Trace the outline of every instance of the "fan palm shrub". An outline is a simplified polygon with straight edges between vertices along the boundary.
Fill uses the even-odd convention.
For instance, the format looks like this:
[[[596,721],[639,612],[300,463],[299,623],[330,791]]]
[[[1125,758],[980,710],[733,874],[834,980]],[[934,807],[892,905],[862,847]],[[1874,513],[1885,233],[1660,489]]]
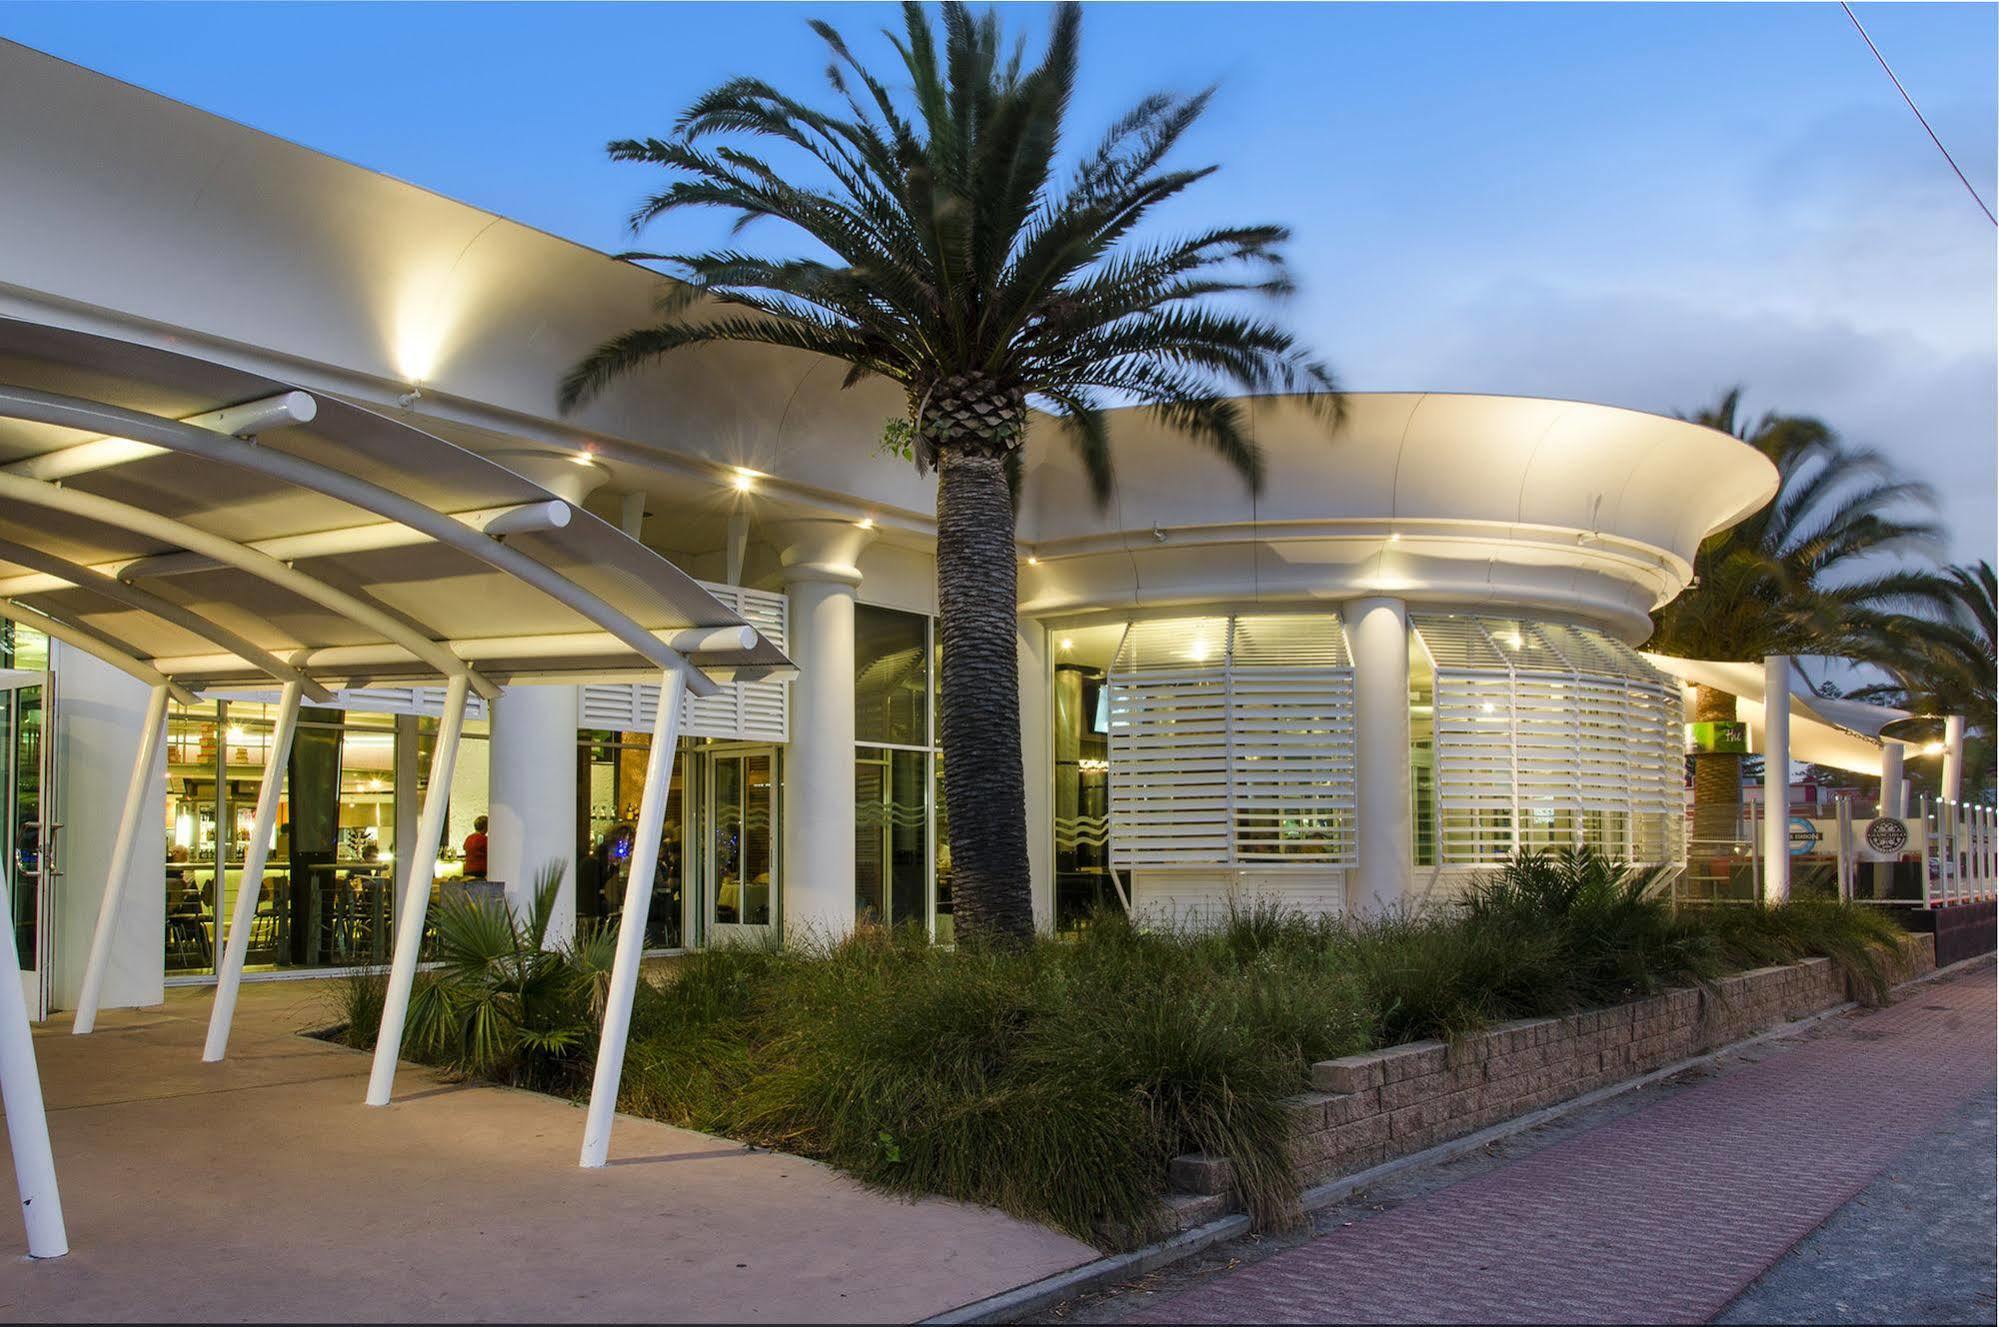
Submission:
[[[1108,501],[1112,480],[1105,407],[1118,402],[1145,406],[1257,485],[1262,461],[1234,392],[1292,391],[1330,412],[1339,408],[1333,376],[1278,326],[1245,310],[1245,302],[1288,292],[1282,225],[1232,224],[1157,243],[1137,239],[1142,222],[1217,168],[1167,166],[1167,157],[1208,106],[1211,94],[1146,96],[1081,154],[1064,153],[1069,105],[1079,72],[1080,9],[1057,7],[1039,63],[1004,40],[998,16],[947,3],[938,26],[913,2],[904,8],[896,77],[871,71],[828,24],[811,24],[828,49],[833,110],[819,109],[755,77],[732,78],[690,104],[666,136],[612,141],[611,158],[659,167],[673,178],[632,215],[634,231],[683,208],[721,207],[747,223],[772,219],[806,242],[806,257],[728,248],[696,253],[631,253],[677,276],[660,321],[608,340],[578,363],[559,388],[565,410],[660,357],[700,344],[741,341],[805,351],[845,363],[847,384],[883,378],[902,387],[908,414],[890,432],[920,472],[938,472],[936,562],[942,677],[940,713],[957,932],[961,940],[1023,940],[1032,933],[1016,652],[1017,573],[1013,499],[1032,408],[1051,414],[1080,456],[1097,500]]]
[[[405,1047],[413,1057],[461,1073],[525,1086],[559,1088],[568,1085],[581,1065],[586,1073],[601,1021],[615,947],[615,929],[607,926],[583,926],[568,945],[550,947],[548,936],[566,865],[551,861],[535,875],[529,910],[523,917],[504,902],[461,897],[446,900],[438,906],[437,968],[419,975],[410,1000]]]
[[[1769,413],[1752,422],[1740,412],[1740,387],[1688,418],[1737,437],[1769,458],[1780,472],[1779,492],[1765,508],[1703,542],[1695,557],[1695,585],[1656,611],[1649,650],[1689,658],[1753,663],[1773,654],[1821,654],[1882,663],[1895,656],[1911,615],[1931,613],[1944,591],[1934,571],[1900,556],[1929,550],[1940,536],[1930,489],[1898,476],[1880,453],[1846,444],[1825,424],[1815,418]],[[1740,816],[1742,756],[1729,753],[1698,753],[1694,759],[1694,838],[1705,840],[1734,839]],[[1736,697],[1703,684],[1694,690],[1695,722],[1735,720]]]

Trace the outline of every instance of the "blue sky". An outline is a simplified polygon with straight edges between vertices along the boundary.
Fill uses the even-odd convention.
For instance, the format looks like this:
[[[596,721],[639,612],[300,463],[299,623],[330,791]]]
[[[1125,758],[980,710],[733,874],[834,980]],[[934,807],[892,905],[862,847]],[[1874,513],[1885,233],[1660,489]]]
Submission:
[[[1354,388],[1423,388],[1565,395],[1657,410],[1691,409],[1741,381],[1753,406],[1819,414],[1852,438],[1890,451],[1942,491],[1957,558],[1991,557],[1995,538],[1995,237],[1836,5],[1163,5],[1093,4],[1085,17],[1085,77],[1074,115],[1084,138],[1143,92],[1221,84],[1214,111],[1185,147],[1184,161],[1221,161],[1222,174],[1175,205],[1167,226],[1276,219],[1294,226],[1301,291],[1284,315]],[[874,32],[897,15],[883,5],[0,4],[0,35],[599,248],[628,247],[622,219],[649,179],[602,158],[606,138],[664,131],[682,104],[725,76],[746,72],[816,91],[825,57],[803,18],[831,18],[870,59],[888,55]],[[1996,199],[1999,9],[1989,5],[1862,4],[1856,10],[1989,205]],[[717,227],[689,219],[648,236],[660,248],[712,239]],[[1008,20],[1038,34],[1047,11],[1019,4]]]

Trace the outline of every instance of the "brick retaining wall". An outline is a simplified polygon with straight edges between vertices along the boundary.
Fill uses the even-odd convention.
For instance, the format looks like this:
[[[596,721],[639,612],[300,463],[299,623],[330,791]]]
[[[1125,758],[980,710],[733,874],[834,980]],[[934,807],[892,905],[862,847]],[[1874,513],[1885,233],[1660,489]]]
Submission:
[[[1792,965],[1760,969],[1720,979],[1706,989],[1683,989],[1607,1009],[1501,1024],[1453,1043],[1419,1042],[1312,1065],[1312,1092],[1293,1099],[1294,1139],[1290,1148],[1301,1186],[1317,1184],[1715,1049],[1853,998],[1844,976],[1829,959],[1817,958]],[[1174,1188],[1211,1196],[1197,1207],[1205,1214],[1232,1184],[1226,1161],[1191,1156],[1174,1159],[1171,1175]],[[1932,936],[1905,936],[1900,981],[1935,969]]]

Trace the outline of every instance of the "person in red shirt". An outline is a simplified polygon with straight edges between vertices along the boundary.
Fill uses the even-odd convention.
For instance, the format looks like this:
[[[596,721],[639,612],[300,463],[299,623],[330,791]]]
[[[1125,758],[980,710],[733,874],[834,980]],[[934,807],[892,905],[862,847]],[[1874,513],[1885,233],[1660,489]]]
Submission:
[[[487,838],[488,816],[481,815],[475,818],[472,832],[463,842],[463,874],[466,879],[485,879],[488,867],[488,842]]]

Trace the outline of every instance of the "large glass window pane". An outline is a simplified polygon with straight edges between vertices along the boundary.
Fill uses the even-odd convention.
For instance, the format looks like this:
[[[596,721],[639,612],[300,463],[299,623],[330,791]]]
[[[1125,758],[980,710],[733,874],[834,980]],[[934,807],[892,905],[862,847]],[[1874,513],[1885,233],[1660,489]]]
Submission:
[[[578,749],[578,878],[576,884],[576,909],[579,923],[606,923],[620,916],[623,907],[651,739],[648,733],[587,730]],[[646,925],[646,948],[677,948],[682,944],[683,802],[685,756],[674,762]]]
[[[926,891],[929,881],[926,786],[929,778],[929,753],[862,746],[856,753],[856,919],[864,923],[893,925],[926,924]]]
[[[859,742],[928,747],[931,741],[928,703],[931,683],[928,650],[928,620],[925,616],[866,605],[856,606],[855,643],[856,688],[855,733]]]
[[[210,702],[191,707],[171,705],[166,723],[165,862],[165,970],[168,976],[198,975],[213,972],[216,934],[215,913],[219,810],[217,797],[221,755],[217,704]]]

